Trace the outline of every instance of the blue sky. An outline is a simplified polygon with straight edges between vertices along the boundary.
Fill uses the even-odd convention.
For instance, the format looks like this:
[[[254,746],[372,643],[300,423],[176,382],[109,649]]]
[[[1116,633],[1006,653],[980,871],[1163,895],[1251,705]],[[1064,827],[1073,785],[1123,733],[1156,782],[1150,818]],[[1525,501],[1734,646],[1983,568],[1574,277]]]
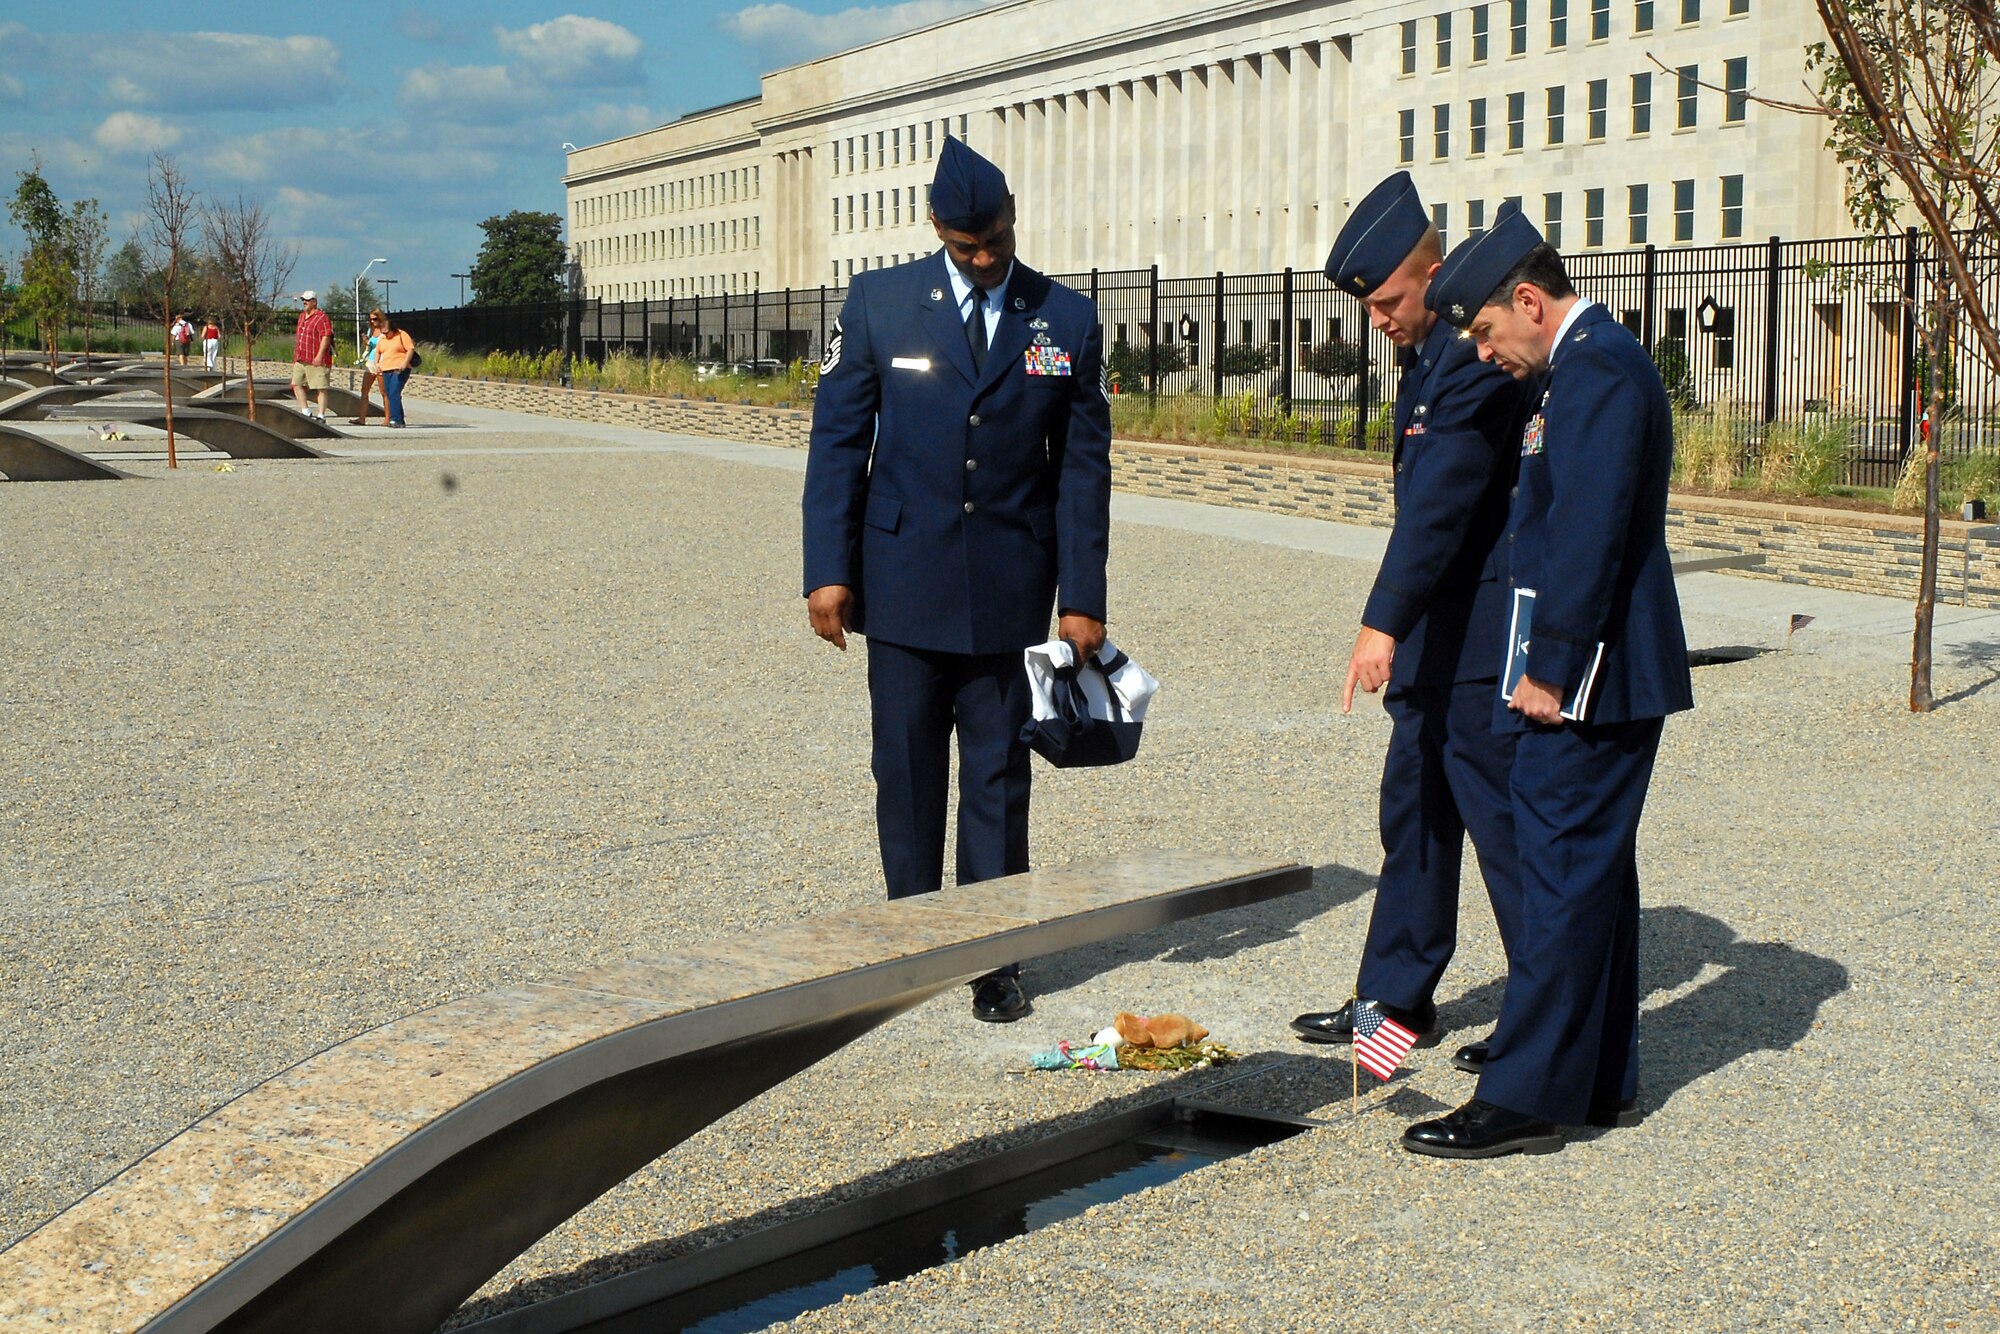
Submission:
[[[403,309],[453,303],[481,239],[479,220],[515,208],[561,212],[562,142],[587,144],[660,124],[692,110],[753,95],[763,72],[981,7],[994,0],[797,0],[772,4],[690,0],[577,8],[574,0],[498,0],[477,4],[344,0],[332,4],[9,0],[0,9],[0,183],[9,197],[32,152],[63,201],[94,195],[109,213],[114,250],[138,223],[149,153],[169,152],[203,196],[260,201],[299,251],[295,287],[345,283],[373,256],[390,257],[371,274],[399,280],[389,295]],[[0,252],[13,268],[20,237],[0,214]]]

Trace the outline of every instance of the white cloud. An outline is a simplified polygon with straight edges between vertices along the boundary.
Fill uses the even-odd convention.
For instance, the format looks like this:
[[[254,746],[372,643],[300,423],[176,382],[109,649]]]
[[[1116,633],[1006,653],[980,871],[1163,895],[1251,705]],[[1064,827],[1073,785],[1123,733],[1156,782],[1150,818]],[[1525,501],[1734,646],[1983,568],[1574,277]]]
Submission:
[[[1002,0],[903,0],[899,3],[852,7],[834,14],[814,15],[787,3],[755,3],[721,19],[722,28],[772,62],[788,63],[845,50],[988,7]]]
[[[462,124],[482,124],[515,121],[541,103],[546,95],[538,88],[515,79],[510,68],[503,66],[452,66],[432,64],[407,71],[397,94],[398,106],[406,116],[428,122],[441,121]]]
[[[18,78],[4,72],[0,72],[0,101],[14,101],[24,99],[26,91],[25,86]]]
[[[495,37],[501,49],[517,60],[524,71],[541,82],[567,86],[607,86],[643,82],[644,75],[639,63],[643,42],[626,28],[604,20],[569,14],[517,30],[495,28]]]
[[[182,139],[182,131],[159,118],[122,110],[109,116],[96,128],[93,138],[100,147],[114,155],[142,155],[172,147]]]
[[[99,84],[113,98],[136,106],[208,111],[219,109],[273,109],[330,100],[344,84],[340,50],[328,39],[315,36],[272,37],[227,33],[123,33],[114,38],[90,37],[73,56],[98,74]]]

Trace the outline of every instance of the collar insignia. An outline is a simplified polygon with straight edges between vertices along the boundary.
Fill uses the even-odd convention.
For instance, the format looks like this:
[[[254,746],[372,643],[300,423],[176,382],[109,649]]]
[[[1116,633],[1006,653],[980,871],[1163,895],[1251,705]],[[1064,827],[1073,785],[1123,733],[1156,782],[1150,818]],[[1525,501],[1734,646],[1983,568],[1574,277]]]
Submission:
[[[942,301],[944,294],[942,289],[934,287],[930,292],[930,299],[934,301]]]
[[[1027,304],[1024,298],[1017,296],[1011,299],[1011,307],[1017,311],[1023,311],[1027,308]]]
[[[1454,320],[1463,320],[1466,314],[1464,306],[1459,303],[1454,303],[1451,308],[1451,313]]]

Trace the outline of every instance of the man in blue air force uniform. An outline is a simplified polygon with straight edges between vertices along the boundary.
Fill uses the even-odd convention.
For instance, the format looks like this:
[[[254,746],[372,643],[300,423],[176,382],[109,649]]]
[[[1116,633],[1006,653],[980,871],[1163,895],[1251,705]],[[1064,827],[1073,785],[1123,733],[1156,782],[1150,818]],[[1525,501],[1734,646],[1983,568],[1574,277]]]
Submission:
[[[1047,640],[1059,590],[1059,634],[1092,655],[1105,640],[1110,420],[1097,311],[1088,299],[1015,261],[1015,202],[998,167],[947,137],[933,181],[929,211],[943,249],[925,259],[856,277],[822,359],[804,490],[804,586],[814,632],[844,650],[847,629],[867,635],[878,837],[891,899],[941,888],[951,736],[960,746],[957,882],[975,882],[1029,870],[1030,752],[1018,736],[1031,708],[1022,649]],[[973,1013],[983,1021],[1010,1022],[1028,1011],[1015,965],[974,982]]]
[[[1439,1157],[1476,1157],[1560,1149],[1562,1125],[1636,1125],[1638,1084],[1637,831],[1666,715],[1693,707],[1686,647],[1664,534],[1673,427],[1666,393],[1647,352],[1603,307],[1578,298],[1556,253],[1518,211],[1503,206],[1492,231],[1452,252],[1429,290],[1432,309],[1473,335],[1481,356],[1523,380],[1547,376],[1538,409],[1523,435],[1508,532],[1514,585],[1535,590],[1529,623],[1514,638],[1526,670],[1506,701],[1494,699],[1498,723],[1518,731],[1511,786],[1522,901],[1501,1015],[1482,1060],[1476,1097],[1455,1112],[1408,1128],[1404,1147]]]
[[[1492,708],[1506,645],[1503,523],[1529,396],[1510,375],[1479,360],[1472,344],[1425,307],[1424,298],[1442,257],[1441,244],[1407,172],[1397,172],[1361,200],[1343,228],[1325,265],[1328,278],[1361,300],[1372,325],[1401,348],[1402,375],[1395,410],[1395,522],[1350,661],[1341,707],[1350,712],[1356,686],[1371,694],[1383,687],[1392,730],[1381,783],[1380,826],[1385,855],[1353,999],[1334,1010],[1300,1015],[1291,1028],[1308,1042],[1352,1041],[1356,1006],[1375,1007],[1421,1035],[1436,1029],[1434,991],[1455,949],[1462,846],[1470,832],[1503,941],[1512,941],[1517,895],[1509,786],[1514,737],[1493,729]]]

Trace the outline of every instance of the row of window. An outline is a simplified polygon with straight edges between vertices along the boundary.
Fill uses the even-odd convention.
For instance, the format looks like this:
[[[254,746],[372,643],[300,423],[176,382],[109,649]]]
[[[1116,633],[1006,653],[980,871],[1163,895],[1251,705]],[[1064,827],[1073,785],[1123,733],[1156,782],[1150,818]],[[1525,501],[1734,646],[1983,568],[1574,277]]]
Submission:
[[[761,245],[761,217],[754,216],[577,241],[578,257],[585,264],[609,265],[681,258],[751,249]]]
[[[751,166],[688,177],[677,181],[620,190],[576,200],[573,204],[572,230],[646,216],[652,216],[761,197],[761,167]]]
[[[1455,12],[1445,12],[1430,19],[1430,44],[1433,70],[1445,70],[1453,67]],[[1485,63],[1491,55],[1491,13],[1495,4],[1478,4],[1469,9],[1469,64]],[[1528,0],[1506,0],[1507,56],[1522,56],[1528,54],[1530,30]],[[1570,0],[1547,0],[1547,50],[1563,49],[1570,43]],[[1418,73],[1421,19],[1408,19],[1400,24],[1400,75],[1412,76]],[[1587,42],[1603,42],[1610,38],[1612,0],[1578,0],[1587,10]],[[1634,0],[1632,11],[1632,35],[1652,33],[1656,23],[1655,0]],[[1703,0],[1666,0],[1669,5],[1677,4],[1682,27],[1701,22]],[[1749,0],[1721,0],[1731,17],[1749,14]]]
[[[754,292],[761,290],[761,271],[733,272],[672,279],[661,279],[597,285],[589,289],[589,294],[597,299],[614,301],[668,299]]]
[[[1698,128],[1700,78],[1697,64],[1680,67],[1673,76],[1673,129]],[[1747,57],[1725,60],[1723,124],[1745,122],[1749,103],[1747,92]],[[1545,88],[1543,146],[1556,147],[1570,141],[1568,86],[1559,85]],[[1646,72],[1630,75],[1629,133],[1634,136],[1648,135],[1653,127],[1654,73]],[[1583,142],[1602,141],[1608,134],[1609,80],[1599,79],[1587,81]],[[1504,98],[1504,152],[1525,149],[1527,92],[1509,92]],[[1475,158],[1489,150],[1489,99],[1481,97],[1467,102],[1466,154]],[[1446,103],[1431,107],[1431,159],[1446,159],[1452,155],[1453,105]],[[1417,160],[1418,111],[1406,107],[1398,112],[1398,161],[1409,165]]]
[[[1697,182],[1691,178],[1670,182],[1670,231],[1665,240],[1677,244],[1694,242],[1697,205]],[[1735,241],[1744,235],[1744,178],[1741,174],[1718,177],[1718,238]],[[1625,244],[1642,245],[1654,242],[1651,225],[1654,196],[1650,185],[1642,183],[1625,186]],[[1583,190],[1582,247],[1599,248],[1607,244],[1607,188]],[[1543,194],[1541,230],[1546,242],[1559,249],[1565,245],[1565,197],[1560,191]],[[1473,199],[1465,202],[1464,223],[1467,239],[1478,237],[1486,230],[1489,220],[1486,200]],[[1440,203],[1431,206],[1431,217],[1448,247],[1452,236],[1451,206]],[[1520,196],[1512,196],[1501,202],[1523,207]]]
[[[920,222],[927,215],[931,186],[927,183],[876,191],[872,196],[868,193],[832,197],[832,229],[835,233],[903,225],[906,219],[910,224]],[[921,212],[919,201],[921,191]]]
[[[952,134],[952,118],[947,116],[936,120],[922,122],[921,155],[919,159],[919,126],[915,124],[835,139],[831,143],[832,174],[839,175],[903,164],[906,160],[912,163],[933,160],[939,139]],[[966,139],[969,117],[962,114],[957,117],[957,137]]]

